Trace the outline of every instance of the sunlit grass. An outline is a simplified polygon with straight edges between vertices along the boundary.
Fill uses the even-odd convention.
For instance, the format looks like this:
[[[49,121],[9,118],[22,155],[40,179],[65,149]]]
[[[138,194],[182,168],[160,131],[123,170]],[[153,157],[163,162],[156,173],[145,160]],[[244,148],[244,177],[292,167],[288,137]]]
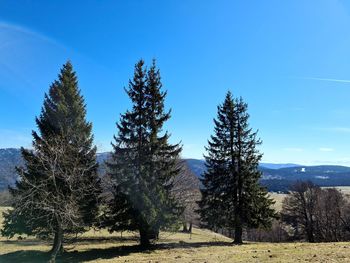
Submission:
[[[282,203],[284,199],[287,195],[288,194],[278,193],[269,193],[269,196],[273,198],[275,201],[274,207],[278,212],[282,210]],[[336,186],[334,187],[321,187],[324,188],[335,188],[339,190],[345,195],[349,198],[350,198],[350,186]]]
[[[137,244],[137,235],[134,233],[120,233],[110,234],[106,231],[90,231],[81,236],[74,245],[66,245],[67,252],[62,256],[58,258],[58,262],[163,262],[205,262],[209,263],[224,262],[338,262],[350,262],[350,243],[346,242],[338,243],[320,243],[316,244],[304,243],[248,243],[241,246],[233,246],[230,239],[206,230],[195,229],[192,235],[181,233],[171,233],[165,232],[161,233],[160,239],[156,246],[148,250],[141,250]],[[15,262],[46,262],[48,258],[48,252],[50,248],[49,243],[28,237],[22,240],[8,240],[4,237],[0,237],[0,263]],[[5,208],[0,208],[3,212]]]
[[[273,193],[269,193],[269,196],[274,199],[275,203],[274,205],[274,209],[279,212],[280,211],[282,210],[282,203],[284,199],[287,195],[288,194]]]

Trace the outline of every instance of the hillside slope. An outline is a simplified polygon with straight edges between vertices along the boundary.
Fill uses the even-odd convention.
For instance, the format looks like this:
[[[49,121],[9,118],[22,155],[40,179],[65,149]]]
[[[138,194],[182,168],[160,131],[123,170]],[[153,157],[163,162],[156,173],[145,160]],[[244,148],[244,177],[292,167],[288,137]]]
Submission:
[[[110,234],[106,231],[91,231],[78,238],[74,244],[66,246],[67,251],[63,256],[59,257],[57,262],[93,262],[97,263],[118,262],[160,262],[170,263],[195,262],[199,263],[236,262],[271,262],[275,263],[314,262],[350,262],[350,243],[320,243],[316,244],[306,243],[249,243],[239,246],[233,246],[231,240],[218,234],[205,230],[195,229],[193,234],[162,232],[158,244],[149,250],[142,250],[138,247],[135,233],[120,233]],[[47,262],[49,255],[50,243],[31,238],[26,238],[22,240],[10,240],[0,237],[0,262],[5,263],[28,262]]]

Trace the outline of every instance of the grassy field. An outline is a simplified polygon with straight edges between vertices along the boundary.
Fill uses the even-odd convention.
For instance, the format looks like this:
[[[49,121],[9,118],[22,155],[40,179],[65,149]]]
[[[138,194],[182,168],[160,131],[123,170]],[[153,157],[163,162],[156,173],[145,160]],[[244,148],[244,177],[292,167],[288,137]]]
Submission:
[[[282,204],[283,200],[287,195],[288,194],[278,193],[269,193],[270,197],[271,197],[275,200],[275,204],[274,207],[277,211],[281,211],[282,209]],[[350,198],[350,186],[336,186],[335,188],[339,190],[345,195],[349,198]],[[332,188],[334,187],[321,187],[324,188]]]
[[[287,195],[288,194],[274,193],[269,193],[270,197],[274,199],[275,201],[274,207],[277,211],[281,211],[282,209],[282,203],[284,199]]]
[[[180,233],[161,233],[160,241],[151,250],[140,250],[137,244],[137,236],[131,233],[127,234],[123,232],[123,237],[118,233],[111,235],[105,231],[90,231],[79,238],[75,244],[66,246],[67,252],[62,256],[58,258],[58,262],[163,262],[205,262],[209,263],[224,262],[350,262],[350,243],[323,243],[319,244],[299,243],[249,243],[239,246],[233,246],[230,239],[208,231],[195,229],[192,235]],[[48,258],[49,243],[28,237],[22,240],[15,239],[9,240],[0,236],[0,263],[27,262],[46,262]],[[0,208],[1,211],[6,208]]]
[[[350,186],[336,186],[335,188],[339,190],[344,194],[348,196],[350,196]],[[325,188],[333,188],[331,187],[322,187]]]

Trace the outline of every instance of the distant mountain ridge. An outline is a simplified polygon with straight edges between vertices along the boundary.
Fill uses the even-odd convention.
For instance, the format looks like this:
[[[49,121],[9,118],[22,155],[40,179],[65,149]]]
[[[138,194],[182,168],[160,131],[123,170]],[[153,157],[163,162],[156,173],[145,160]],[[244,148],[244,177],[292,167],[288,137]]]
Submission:
[[[306,166],[288,163],[284,164],[268,163],[261,163],[259,167],[263,174],[260,182],[271,191],[287,191],[289,186],[297,180],[309,180],[321,186],[350,186],[350,167],[331,165]],[[21,157],[20,149],[12,148],[8,148],[6,149],[0,149],[0,191],[7,188],[8,185],[13,186],[18,178],[14,167],[23,165],[23,161]],[[205,161],[197,159],[185,159],[186,162],[191,171],[199,178],[201,178],[206,170]],[[104,161],[109,157],[109,152],[97,153],[97,160],[100,164],[99,172],[103,175],[105,168]]]
[[[289,167],[298,167],[302,166],[302,165],[290,163],[283,164],[281,163],[282,164],[276,163],[260,163],[260,166],[265,168],[272,169],[291,168]]]
[[[321,186],[350,186],[350,167],[333,165],[305,166],[297,164],[293,164],[289,163],[285,164],[265,163],[260,163],[259,168],[263,174],[261,180],[260,179],[261,184],[267,187],[269,191],[280,192],[286,192],[293,183],[298,180],[304,181],[309,180]],[[204,160],[190,159],[186,159],[187,162],[191,170],[200,178],[201,178],[206,170],[205,162]]]
[[[4,149],[0,149],[0,190],[5,189],[10,185],[14,185],[18,177],[16,173],[15,167],[23,165],[23,161],[21,157],[21,154],[20,149],[14,148],[6,148]]]
[[[201,177],[206,170],[205,163],[205,161],[200,159],[193,159],[189,158],[191,159],[186,159],[187,163],[188,163],[192,170],[197,176]],[[284,164],[270,163],[260,163],[260,167],[270,169],[276,169],[287,168],[296,167],[300,167],[303,165],[288,163]]]

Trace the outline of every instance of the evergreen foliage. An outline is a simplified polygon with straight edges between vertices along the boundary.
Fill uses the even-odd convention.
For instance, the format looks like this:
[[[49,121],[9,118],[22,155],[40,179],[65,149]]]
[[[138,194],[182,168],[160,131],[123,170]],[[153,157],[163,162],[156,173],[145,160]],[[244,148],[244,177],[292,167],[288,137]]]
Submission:
[[[62,68],[57,80],[50,86],[49,93],[45,97],[41,113],[36,120],[38,132],[33,131],[33,150],[22,149],[22,156],[25,162],[25,167],[17,169],[20,179],[10,191],[14,200],[14,209],[4,215],[5,222],[2,234],[11,237],[15,234],[28,234],[43,237],[54,235],[53,260],[58,252],[62,250],[63,236],[66,232],[71,234],[84,231],[85,227],[92,226],[98,210],[98,196],[100,192],[100,182],[97,174],[96,149],[93,145],[92,124],[86,121],[86,106],[79,89],[76,74],[73,70],[71,63],[67,62]]]
[[[135,66],[134,77],[129,82],[129,86],[126,91],[132,103],[132,109],[123,114],[117,124],[118,132],[113,145],[114,150],[112,160],[107,163],[110,175],[114,185],[112,197],[108,199],[107,207],[101,221],[101,226],[108,227],[110,231],[127,230],[139,230],[141,245],[148,246],[151,240],[157,239],[160,228],[169,228],[175,223],[181,210],[171,193],[173,178],[178,174],[179,170],[177,163],[181,149],[180,144],[171,145],[168,141],[170,136],[168,132],[162,133],[163,125],[170,117],[170,112],[164,112],[164,103],[166,92],[161,91],[162,86],[159,72],[154,61],[149,70],[145,70],[144,61],[140,60]]]
[[[247,112],[247,104],[241,99],[234,99],[229,91],[223,104],[218,106],[218,114],[216,119],[214,119],[214,134],[208,142],[207,153],[205,157],[207,170],[202,181],[204,187],[202,190],[202,199],[199,204],[201,217],[206,226],[212,229],[224,228],[234,230],[234,243],[242,243],[242,235],[244,227],[257,227],[261,226],[268,227],[272,220],[276,215],[274,211],[271,207],[273,200],[267,197],[267,191],[259,185],[259,180],[261,173],[258,169],[258,164],[262,157],[257,148],[262,142],[257,137],[257,132],[253,132],[248,123],[249,115]]]

